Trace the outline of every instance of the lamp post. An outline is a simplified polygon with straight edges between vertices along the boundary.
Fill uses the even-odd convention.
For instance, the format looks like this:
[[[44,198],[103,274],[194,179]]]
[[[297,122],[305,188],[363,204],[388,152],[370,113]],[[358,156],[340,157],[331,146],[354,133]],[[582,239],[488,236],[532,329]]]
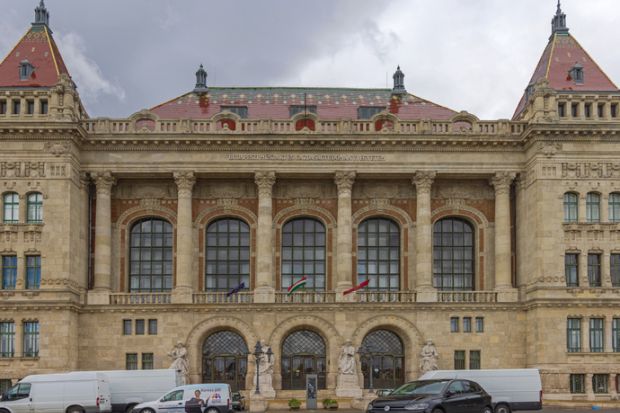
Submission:
[[[260,341],[257,341],[254,352],[255,359],[256,365],[256,387],[255,394],[260,394],[259,372],[259,359],[261,355],[262,351]]]

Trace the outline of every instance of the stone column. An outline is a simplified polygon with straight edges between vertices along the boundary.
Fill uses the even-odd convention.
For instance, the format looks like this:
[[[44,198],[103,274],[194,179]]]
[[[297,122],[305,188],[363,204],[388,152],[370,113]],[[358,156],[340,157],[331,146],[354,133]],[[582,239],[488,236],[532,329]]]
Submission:
[[[586,395],[588,400],[594,400],[595,398],[594,392],[593,389],[593,374],[586,374],[586,381],[585,385],[586,391]]]
[[[585,288],[589,287],[588,270],[588,254],[586,249],[580,252],[578,259],[579,265],[578,269],[579,275],[579,286]]]
[[[431,187],[436,175],[435,171],[418,171],[415,175],[412,181],[416,188],[416,275],[417,301],[424,302],[436,301],[436,294],[432,282],[432,237],[431,206]]]
[[[337,247],[336,262],[336,275],[334,278],[336,282],[335,288],[336,292],[336,297],[339,301],[345,298],[341,293],[352,286],[352,213],[351,198],[352,188],[356,174],[355,172],[337,172],[335,175],[335,182],[337,186],[338,194],[337,238],[336,243]],[[352,295],[347,296],[352,298]]]
[[[255,175],[255,182],[258,188],[258,219],[256,237],[256,261],[257,265],[256,278],[256,283],[254,295],[254,301],[263,303],[274,302],[275,298],[273,259],[272,231],[273,223],[272,189],[276,179],[275,172],[257,172]]]
[[[88,300],[89,304],[109,304],[109,297],[111,290],[111,269],[112,265],[111,256],[112,232],[111,213],[111,190],[116,181],[110,172],[96,172],[91,174],[91,177],[94,181],[96,185],[96,205],[95,228],[95,246],[94,269],[94,290],[89,291]]]
[[[192,197],[192,190],[195,183],[195,179],[194,172],[174,172],[174,179],[178,189],[177,211],[176,252],[176,282],[172,296],[172,301],[176,303],[192,303],[193,284],[192,282],[193,270],[194,247],[193,238]]]
[[[504,293],[512,293],[510,294],[501,294],[500,301],[514,301],[517,299],[515,290],[512,285],[511,246],[510,195],[510,190],[511,184],[516,175],[515,173],[499,172],[491,179],[491,184],[495,189],[495,290]]]

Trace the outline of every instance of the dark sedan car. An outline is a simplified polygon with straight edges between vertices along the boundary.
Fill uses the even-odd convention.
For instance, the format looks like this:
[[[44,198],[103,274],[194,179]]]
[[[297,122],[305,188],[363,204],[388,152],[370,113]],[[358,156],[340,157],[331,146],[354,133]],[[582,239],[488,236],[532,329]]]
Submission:
[[[368,405],[368,412],[379,413],[399,411],[426,413],[493,413],[491,398],[477,383],[467,380],[422,380],[410,382],[398,388],[387,396],[375,399]]]

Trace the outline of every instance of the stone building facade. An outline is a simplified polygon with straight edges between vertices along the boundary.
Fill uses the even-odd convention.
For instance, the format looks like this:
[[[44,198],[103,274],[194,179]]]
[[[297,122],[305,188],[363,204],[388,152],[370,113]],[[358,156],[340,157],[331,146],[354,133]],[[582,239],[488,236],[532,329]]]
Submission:
[[[305,374],[319,375],[319,397],[333,396],[353,406],[373,388],[392,387],[420,375],[420,350],[429,338],[437,348],[439,368],[540,368],[546,402],[616,401],[620,360],[620,208],[620,91],[567,31],[566,17],[558,6],[548,44],[512,120],[483,121],[468,112],[456,112],[406,92],[403,72],[396,70],[393,89],[209,88],[201,66],[194,91],[125,119],[89,118],[49,29],[49,15],[42,1],[32,26],[0,65],[0,159],[2,287],[0,294],[0,378],[4,387],[28,374],[86,369],[166,368],[172,363],[168,354],[178,341],[187,349],[190,381],[225,381],[249,393],[255,385],[254,347],[259,340],[272,349],[271,389],[263,389],[273,407],[293,396],[301,397]],[[354,375],[344,378],[339,369],[340,351],[348,340],[357,351]],[[305,277],[306,287],[290,294],[286,290]],[[369,285],[349,294],[343,293],[368,279]]]

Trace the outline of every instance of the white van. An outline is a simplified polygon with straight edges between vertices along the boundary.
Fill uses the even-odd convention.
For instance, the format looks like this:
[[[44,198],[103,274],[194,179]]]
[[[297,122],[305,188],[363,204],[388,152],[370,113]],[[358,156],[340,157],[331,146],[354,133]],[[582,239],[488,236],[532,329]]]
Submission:
[[[467,379],[479,383],[492,398],[492,402],[496,413],[507,413],[520,410],[542,410],[542,386],[539,371],[535,369],[497,369],[495,370],[435,370],[424,374],[420,379]]]
[[[204,400],[209,396],[209,401],[204,410],[205,413],[228,413],[232,412],[231,388],[229,384],[215,383],[199,384],[179,386],[171,390],[157,400],[150,402],[140,404],[134,407],[133,413],[185,413],[185,405],[187,401],[193,398],[196,390],[201,392],[200,398]]]
[[[0,411],[11,413],[111,413],[110,391],[107,378],[101,373],[83,372],[74,372],[72,373],[34,375],[26,377],[2,395],[0,403]]]

